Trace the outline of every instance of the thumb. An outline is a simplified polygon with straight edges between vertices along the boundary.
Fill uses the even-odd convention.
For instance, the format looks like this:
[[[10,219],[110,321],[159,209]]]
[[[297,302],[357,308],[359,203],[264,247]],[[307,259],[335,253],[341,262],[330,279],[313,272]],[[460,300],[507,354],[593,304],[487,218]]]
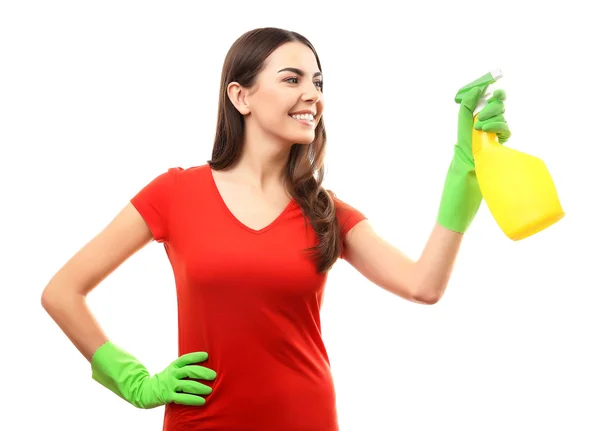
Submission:
[[[462,98],[461,102],[461,106],[463,106],[471,112],[473,112],[482,95],[483,91],[480,87],[474,87],[465,94]]]

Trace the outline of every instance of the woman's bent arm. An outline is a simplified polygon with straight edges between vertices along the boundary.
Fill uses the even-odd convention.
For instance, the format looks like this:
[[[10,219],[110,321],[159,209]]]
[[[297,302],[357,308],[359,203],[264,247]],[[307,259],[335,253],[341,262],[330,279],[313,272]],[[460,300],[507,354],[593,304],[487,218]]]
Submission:
[[[143,218],[132,204],[128,203],[107,226],[73,256],[52,278],[43,291],[41,298],[42,306],[84,357],[90,362],[95,351],[108,339],[86,304],[86,295],[131,256],[153,239],[152,233]]]

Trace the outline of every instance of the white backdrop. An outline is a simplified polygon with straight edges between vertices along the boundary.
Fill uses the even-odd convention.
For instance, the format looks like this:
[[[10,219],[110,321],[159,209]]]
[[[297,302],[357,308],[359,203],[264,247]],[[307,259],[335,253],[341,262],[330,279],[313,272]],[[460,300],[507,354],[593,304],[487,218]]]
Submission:
[[[274,26],[296,30],[309,38],[318,49],[324,70],[328,145],[326,186],[368,216],[380,234],[411,256],[418,257],[434,223],[442,187],[455,139],[458,107],[453,100],[457,89],[495,67],[505,74],[496,86],[507,91],[506,116],[513,134],[507,146],[541,157],[550,169],[567,215],[560,223],[520,243],[505,238],[484,204],[466,237],[445,296],[434,306],[411,304],[372,285],[343,260],[331,272],[323,310],[323,331],[334,371],[341,430],[579,430],[599,430],[600,378],[597,330],[600,326],[598,260],[598,122],[594,64],[600,35],[590,1],[570,1],[568,6],[530,6],[525,2],[413,2],[409,6],[377,1],[352,5],[294,2],[229,2],[207,6],[203,1],[1,2],[0,8],[0,174],[2,238],[0,284],[1,353],[3,421],[15,421],[6,429],[116,430],[161,430],[163,409],[137,410],[91,380],[89,365],[41,308],[40,295],[48,280],[75,252],[104,227],[142,186],[169,167],[200,165],[210,158],[216,118],[219,79],[224,56],[237,36],[255,27]],[[126,262],[91,294],[88,302],[106,333],[155,372],[162,370],[177,354],[175,293],[171,270],[161,245],[152,243]]]

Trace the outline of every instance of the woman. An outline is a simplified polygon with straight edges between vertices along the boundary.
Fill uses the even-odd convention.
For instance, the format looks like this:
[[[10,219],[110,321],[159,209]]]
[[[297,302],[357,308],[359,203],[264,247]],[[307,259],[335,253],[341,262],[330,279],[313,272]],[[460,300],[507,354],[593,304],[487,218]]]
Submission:
[[[461,102],[459,117],[459,138],[443,190],[438,219],[421,257],[414,262],[376,234],[363,214],[322,188],[325,145],[323,79],[319,57],[310,42],[299,34],[275,28],[262,28],[245,33],[232,46],[223,65],[216,136],[211,160],[199,167],[167,169],[139,191],[109,225],[65,264],[45,288],[41,299],[45,309],[91,364],[93,379],[140,409],[165,405],[164,430],[337,430],[335,395],[326,349],[321,338],[319,312],[328,271],[340,256],[375,284],[407,300],[428,304],[437,302],[445,290],[461,240],[481,202],[470,151],[473,110],[482,92],[474,88]],[[179,321],[179,358],[153,377],[137,359],[111,342],[95,321],[85,302],[86,295],[114,270],[152,239],[163,243],[174,272],[177,290]],[[499,91],[481,113],[476,127],[497,133],[503,143],[510,135],[503,115],[505,92]]]

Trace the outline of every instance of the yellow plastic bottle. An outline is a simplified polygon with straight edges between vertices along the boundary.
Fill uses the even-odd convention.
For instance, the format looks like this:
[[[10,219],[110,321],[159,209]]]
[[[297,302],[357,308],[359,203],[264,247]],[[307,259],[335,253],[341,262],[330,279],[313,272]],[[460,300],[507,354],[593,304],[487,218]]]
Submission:
[[[555,185],[545,164],[540,158],[512,149],[500,144],[495,133],[489,133],[473,128],[472,145],[476,174],[483,197],[493,217],[506,236],[515,241],[523,239],[541,231],[561,220],[565,215],[560,202]],[[484,93],[474,111],[474,122],[478,121],[477,116],[494,92],[493,83],[502,76],[501,71],[496,69],[459,90],[457,96],[476,85],[485,86]]]

